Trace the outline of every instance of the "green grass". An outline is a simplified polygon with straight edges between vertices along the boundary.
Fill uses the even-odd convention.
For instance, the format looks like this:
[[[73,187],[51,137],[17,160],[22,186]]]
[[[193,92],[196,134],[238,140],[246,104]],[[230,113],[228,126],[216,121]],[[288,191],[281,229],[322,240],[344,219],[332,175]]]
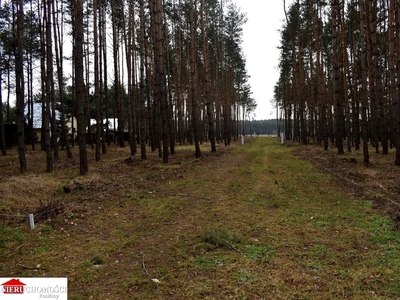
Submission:
[[[224,248],[228,249],[237,250],[238,246],[243,243],[244,239],[240,234],[229,232],[226,228],[207,228],[201,237],[202,241],[213,246],[217,248]]]
[[[38,224],[38,230],[31,231],[25,226],[0,225],[0,273],[4,276],[65,276],[69,278],[69,299],[76,299],[250,299],[397,299],[400,294],[400,233],[390,218],[378,214],[367,199],[354,198],[333,184],[331,176],[320,173],[316,166],[294,155],[293,148],[282,146],[273,137],[248,140],[245,145],[234,145],[216,154],[209,154],[206,146],[201,149],[206,153],[202,159],[194,160],[191,149],[186,156],[173,157],[175,163],[165,165],[153,161],[137,167],[128,177],[123,177],[123,171],[112,173],[114,181],[138,180],[136,184],[75,206],[48,223]],[[42,264],[47,270],[34,271],[18,267],[18,263],[23,265]]]

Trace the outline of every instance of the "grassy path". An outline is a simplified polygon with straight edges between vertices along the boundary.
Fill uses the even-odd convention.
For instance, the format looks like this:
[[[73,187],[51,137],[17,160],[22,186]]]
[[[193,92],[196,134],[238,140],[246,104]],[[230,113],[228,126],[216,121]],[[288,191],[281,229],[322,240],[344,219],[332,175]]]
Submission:
[[[90,204],[85,208],[84,217],[78,216],[73,220],[78,226],[70,226],[41,232],[39,241],[30,233],[26,233],[26,243],[31,243],[30,250],[18,254],[23,265],[33,260],[47,266],[46,276],[69,276],[70,299],[314,299],[400,299],[400,233],[392,230],[393,224],[387,218],[377,214],[366,199],[353,199],[332,184],[329,175],[321,174],[313,165],[294,156],[291,148],[280,146],[277,140],[270,138],[260,138],[216,155],[210,155],[198,162],[188,161],[166,166],[159,165],[132,178],[136,183],[117,194]],[[9,263],[16,261],[17,254],[12,253],[7,256],[7,265],[1,270],[13,270]],[[30,276],[30,270],[13,274]]]

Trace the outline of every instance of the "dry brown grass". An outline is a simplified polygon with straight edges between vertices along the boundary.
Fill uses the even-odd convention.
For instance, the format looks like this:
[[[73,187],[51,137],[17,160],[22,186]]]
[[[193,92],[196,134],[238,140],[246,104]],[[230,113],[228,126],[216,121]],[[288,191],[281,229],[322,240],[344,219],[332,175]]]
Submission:
[[[372,198],[374,207],[382,213],[389,216],[396,221],[400,221],[400,188],[398,182],[400,175],[400,168],[394,165],[394,159],[395,149],[390,149],[388,156],[381,153],[375,153],[375,148],[369,148],[370,156],[370,163],[367,165],[363,163],[363,154],[362,149],[358,150],[346,151],[345,155],[337,155],[336,148],[331,148],[325,152],[321,147],[313,145],[309,146],[303,146],[290,142],[288,144],[296,149],[295,154],[303,159],[309,160],[318,167],[321,172],[327,173],[333,175],[332,183],[336,185],[338,189],[344,189],[351,195],[361,198],[366,196]]]
[[[18,175],[17,156],[0,157],[0,165],[11,163],[12,167],[1,174],[0,192],[9,198],[1,204],[2,214],[0,245],[0,276],[54,276],[69,277],[69,299],[349,299],[392,299],[399,295],[400,258],[399,233],[393,229],[396,224],[370,207],[375,195],[340,179],[344,175],[372,187],[385,172],[342,160],[351,156],[338,157],[317,147],[303,147],[293,143],[283,147],[273,139],[262,138],[248,141],[244,147],[236,144],[226,148],[221,146],[216,154],[209,153],[209,145],[203,145],[203,158],[195,159],[192,147],[181,146],[166,166],[154,152],[146,162],[128,155],[130,149],[111,147],[100,163],[90,159],[88,176],[79,176],[77,161],[61,158],[54,173],[45,174],[44,153],[29,152],[29,173]],[[53,207],[55,203],[62,204],[62,210],[39,221],[34,231],[29,231],[26,213],[39,210],[47,205]],[[18,220],[9,216],[16,211],[24,217]],[[329,175],[327,168],[332,169],[341,176]],[[71,193],[65,193],[63,187],[71,187]],[[305,161],[311,157],[318,165]],[[391,170],[391,176],[397,176],[396,169]]]

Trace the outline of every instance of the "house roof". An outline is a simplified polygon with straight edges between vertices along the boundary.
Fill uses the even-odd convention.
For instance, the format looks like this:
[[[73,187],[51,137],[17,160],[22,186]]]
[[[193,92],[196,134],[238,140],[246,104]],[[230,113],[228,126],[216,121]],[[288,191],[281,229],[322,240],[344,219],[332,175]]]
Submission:
[[[42,126],[42,103],[33,103],[33,128],[41,128]],[[24,115],[27,116],[28,114],[28,107],[26,104],[24,111]],[[61,115],[59,111],[56,110],[56,119],[60,119]]]
[[[118,128],[118,118],[108,118],[108,125],[109,130],[113,130]],[[97,119],[91,119],[90,125],[95,125],[97,123],[96,120]],[[107,119],[103,119],[103,124],[106,124],[107,120]],[[115,129],[114,126],[114,121],[115,123]]]
[[[0,285],[5,286],[22,286],[27,285],[23,283],[18,279],[12,279]]]

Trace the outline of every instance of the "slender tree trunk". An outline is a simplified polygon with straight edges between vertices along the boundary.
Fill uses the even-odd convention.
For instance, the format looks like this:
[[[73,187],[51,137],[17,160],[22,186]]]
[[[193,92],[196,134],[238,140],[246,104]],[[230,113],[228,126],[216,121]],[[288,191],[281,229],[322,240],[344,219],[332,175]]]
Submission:
[[[396,0],[389,0],[388,19],[388,39],[389,43],[388,48],[388,57],[389,79],[389,92],[390,102],[392,106],[391,121],[391,125],[392,125],[396,148],[395,159],[395,165],[400,166],[400,126],[399,128],[396,121],[399,103],[397,86],[396,73],[396,57],[396,52],[399,48],[396,49],[396,36],[398,33],[396,29],[396,25],[399,26],[400,24],[399,20],[395,18],[396,14]]]
[[[309,104],[309,122],[308,120],[309,126],[309,133],[308,137],[311,138],[313,143],[315,143],[315,124],[314,120],[315,104],[314,82],[314,68],[313,55],[313,51],[311,45],[311,41],[312,37],[310,34],[309,38],[310,40],[306,43],[308,44],[309,58],[309,76],[308,80],[309,84],[308,92]]]
[[[154,115],[155,105],[154,107],[155,94],[152,95],[152,78],[150,69],[149,56],[149,51],[147,38],[145,38],[144,41],[145,63],[145,67],[146,81],[145,85],[146,89],[147,110],[148,116],[149,131],[149,135],[151,151],[154,152],[156,148],[156,144],[158,139],[157,134],[157,130],[155,124]],[[153,96],[153,101],[151,100]]]
[[[348,63],[347,46],[345,32],[345,14],[344,1],[342,1],[338,16],[338,20],[340,28],[341,36],[341,42],[342,46],[341,51],[342,51],[343,71],[342,81],[343,85],[343,94],[345,113],[345,132],[344,136],[346,137],[347,145],[347,151],[351,153],[351,145],[352,139],[351,130],[350,109],[348,95],[348,84],[347,77],[351,77],[349,70]]]
[[[366,37],[365,28],[366,24],[365,19],[365,0],[359,0],[360,12],[360,23],[361,45],[361,65],[362,89],[361,93],[362,111],[361,110],[362,118],[362,131],[363,147],[364,163],[369,164],[368,139],[368,122],[367,118],[368,100],[367,81],[366,58]]]
[[[161,121],[162,151],[163,162],[168,164],[169,150],[169,140],[168,115],[167,93],[166,88],[166,82],[164,60],[164,48],[162,8],[161,0],[149,0],[152,1],[152,11],[154,18],[156,51],[155,55],[157,56],[155,68],[156,68],[156,77],[157,91],[158,101],[160,109]]]
[[[355,145],[355,149],[359,151],[361,142],[360,137],[360,103],[357,91],[358,91],[358,86],[357,84],[360,80],[360,70],[359,66],[355,62],[357,56],[356,41],[353,35],[351,38],[351,65],[354,66],[350,76],[349,77],[349,85],[351,86],[352,104],[352,110],[353,120],[352,124]],[[351,31],[355,30],[354,23],[359,21],[357,17],[357,21],[351,23]]]
[[[153,128],[154,152],[157,148],[159,157],[161,158],[163,157],[162,144],[162,129],[160,123],[161,123],[160,102],[160,90],[159,65],[158,58],[159,60],[158,49],[158,45],[157,30],[155,16],[156,14],[155,1],[149,0],[150,4],[150,24],[149,31],[151,35],[150,41],[148,41],[152,44],[153,56],[152,58],[151,55],[147,56],[148,60],[146,63],[147,68],[146,69],[147,75],[149,79],[149,89],[152,94],[152,104],[153,105],[149,104],[149,109],[151,110],[152,122],[151,128]],[[145,43],[146,53],[150,54],[151,50],[147,46]],[[162,44],[162,40],[160,43]]]
[[[165,14],[162,14],[163,22],[163,36],[165,48],[165,54],[166,60],[165,58],[166,80],[166,92],[167,98],[166,102],[167,106],[166,111],[167,109],[167,125],[169,132],[169,144],[170,154],[173,155],[175,154],[175,137],[174,120],[173,115],[174,117],[174,100],[172,95],[173,91],[173,86],[171,80],[171,75],[172,71],[171,66],[171,61],[172,57],[170,55],[169,39],[168,26],[168,20],[165,16]],[[165,0],[162,0],[162,6],[166,8]]]
[[[328,150],[328,136],[327,129],[326,106],[326,97],[324,77],[323,71],[323,67],[321,61],[320,38],[318,27],[318,20],[316,14],[313,7],[312,0],[310,0],[310,4],[313,23],[313,32],[315,41],[316,53],[317,76],[318,80],[318,99],[320,119],[320,125],[321,139],[323,142],[325,150]]]
[[[1,67],[0,69],[0,145],[1,151],[3,156],[7,155],[6,141],[5,138],[4,120],[3,105],[2,91],[2,87],[3,75],[2,77],[3,71],[2,73],[3,69]],[[2,49],[0,46],[0,57],[2,57],[3,56]],[[0,7],[1,5],[1,0],[0,1]]]
[[[7,123],[10,123],[10,99],[11,89],[7,89],[7,100],[6,117]],[[11,65],[9,61],[7,64],[7,86],[11,86]],[[40,19],[39,17],[39,21],[40,23]]]
[[[3,157],[5,155],[7,155],[6,142],[5,138],[4,121],[3,107],[2,96],[2,70],[0,67],[0,146]],[[0,57],[2,56],[2,52],[0,47]]]
[[[84,49],[83,55],[84,61],[84,82],[86,83],[84,87],[85,95],[85,110],[84,108],[86,126],[87,130],[86,141],[90,146],[91,149],[93,149],[93,140],[91,118],[92,118],[91,114],[90,91],[90,63],[91,65],[90,56],[90,45],[89,38],[90,34],[89,27],[90,19],[89,21],[90,16],[89,11],[90,10],[89,5],[90,0],[83,3],[86,4],[86,10],[84,10],[84,16],[87,18],[84,22],[84,39],[83,45]],[[86,31],[86,37],[85,35]]]
[[[75,91],[77,106],[77,118],[79,151],[80,163],[80,174],[83,175],[88,172],[88,168],[87,153],[85,131],[85,117],[84,113],[85,97],[84,76],[83,43],[84,39],[83,34],[83,0],[74,0],[73,4],[74,4],[73,10],[74,14],[74,52],[75,78]]]
[[[202,44],[203,55],[204,63],[204,82],[205,102],[207,111],[208,127],[208,135],[211,145],[211,152],[215,152],[216,150],[215,138],[214,127],[214,120],[213,116],[214,112],[213,103],[211,99],[210,88],[210,75],[209,64],[208,51],[207,34],[205,29],[204,16],[204,0],[201,0],[200,14],[201,22]]]
[[[51,128],[49,124],[51,123],[51,116],[50,109],[51,109],[53,69],[52,67],[53,61],[52,55],[51,30],[51,22],[49,18],[52,15],[48,12],[51,7],[50,0],[46,0],[44,4],[44,12],[45,22],[44,20],[45,30],[46,46],[45,50],[46,56],[46,66],[45,95],[43,122],[44,136],[46,156],[47,166],[47,172],[52,172],[54,167],[52,153],[51,153],[53,142],[52,144]]]
[[[368,81],[368,85],[370,108],[370,112],[371,116],[369,120],[370,135],[373,147],[375,147],[375,152],[379,154],[379,125],[378,114],[376,88],[376,70],[374,62],[374,50],[376,46],[375,21],[375,17],[373,11],[373,1],[367,1],[365,5],[365,18],[367,42],[367,61]]]
[[[98,51],[99,59],[98,73],[99,79],[99,100],[100,108],[101,136],[102,154],[106,154],[107,152],[106,142],[108,141],[107,135],[109,135],[108,128],[108,124],[104,124],[104,113],[103,109],[105,102],[106,97],[105,92],[104,82],[102,74],[103,74],[103,52],[104,48],[103,43],[105,41],[103,37],[104,32],[103,31],[104,24],[105,22],[103,14],[104,8],[104,3],[100,3],[100,5],[98,8],[99,13],[98,14],[99,19],[98,26],[98,39],[99,47]]]
[[[283,2],[286,21],[288,28],[290,38],[291,50],[292,69],[293,77],[292,86],[293,94],[292,96],[293,102],[294,130],[294,135],[292,139],[297,140],[299,136],[298,123],[298,118],[297,109],[298,111],[297,103],[298,99],[296,98],[300,97],[300,93],[299,80],[300,80],[299,75],[296,59],[295,43],[292,30],[291,31],[288,15],[286,11],[286,1],[284,0]],[[290,114],[289,117],[290,119]]]
[[[195,148],[195,154],[196,158],[200,158],[201,154],[199,142],[199,120],[198,111],[197,90],[197,70],[196,61],[197,57],[196,52],[196,42],[195,23],[194,14],[193,10],[197,10],[197,0],[190,0],[189,16],[190,28],[190,56],[191,90],[192,112],[193,129]]]
[[[103,142],[103,153],[106,153],[106,148],[105,143],[106,141],[109,146],[111,143],[109,125],[109,110],[108,112],[109,107],[108,102],[109,102],[108,91],[108,85],[107,50],[108,50],[107,45],[106,18],[107,2],[105,1],[101,3],[100,12],[100,38],[101,50],[103,61],[103,73],[102,75],[103,79],[102,81],[103,85],[103,89],[101,91],[104,105],[105,113],[105,122],[106,120],[105,128],[105,132],[106,136]],[[114,133],[115,135],[115,130]]]
[[[56,119],[56,111],[55,94],[54,79],[53,56],[52,28],[52,25],[51,27],[53,0],[47,0],[47,7],[48,5],[47,13],[46,36],[46,44],[47,52],[46,50],[47,66],[47,82],[50,86],[50,94],[49,92],[50,99],[50,103],[49,110],[50,114],[51,136],[51,145],[54,155],[54,159],[59,159],[57,132]]]
[[[369,1],[369,17],[370,29],[372,53],[372,62],[371,69],[373,69],[373,81],[375,93],[375,114],[374,128],[375,136],[374,141],[376,149],[376,152],[379,152],[379,140],[383,141],[382,142],[382,154],[388,154],[388,138],[386,117],[385,108],[385,103],[383,95],[382,78],[382,66],[380,49],[380,45],[378,44],[377,29],[377,9],[375,1]]]
[[[336,126],[335,133],[336,143],[338,154],[344,154],[343,141],[344,134],[343,129],[344,122],[343,109],[343,101],[341,97],[340,71],[340,47],[338,42],[338,38],[339,34],[338,29],[339,29],[338,24],[339,14],[341,14],[338,0],[332,0],[331,4],[332,16],[332,43],[333,53],[334,75],[334,88],[335,114]]]
[[[119,47],[118,39],[119,35],[119,31],[117,27],[117,18],[116,13],[115,0],[111,0],[112,29],[113,35],[113,49],[114,71],[114,86],[115,100],[116,102],[115,107],[117,108],[118,124],[118,143],[120,147],[125,147],[124,138],[124,133],[123,102],[121,92],[119,77],[118,59]]]
[[[134,34],[135,30],[134,10],[133,1],[129,2],[129,10],[128,14],[129,18],[128,22],[126,22],[125,14],[122,14],[123,28],[127,28],[123,32],[123,36],[125,45],[126,53],[127,74],[128,102],[128,136],[130,148],[130,154],[135,156],[136,150],[136,140],[134,137],[136,131],[135,126],[135,108],[134,85],[135,69],[133,65],[135,51],[133,45],[135,38]]]
[[[60,118],[61,127],[62,143],[65,144],[67,152],[67,157],[72,159],[72,153],[71,148],[68,137],[68,132],[65,120],[64,88],[63,67],[63,17],[62,15],[61,27],[61,31],[59,26],[58,17],[56,21],[56,11],[54,5],[54,0],[53,3],[53,25],[55,46],[56,60],[58,81],[59,89],[59,93],[61,109],[61,120]],[[61,3],[61,11],[63,11],[63,3]],[[59,13],[57,5],[57,17]]]
[[[33,93],[33,52],[32,41],[33,37],[32,22],[28,25],[29,27],[28,32],[28,39],[29,39],[27,52],[27,65],[26,69],[27,75],[27,104],[28,112],[27,116],[29,135],[28,133],[29,138],[28,140],[31,144],[31,149],[35,151],[35,141],[33,123],[33,118],[34,113],[33,112],[34,108]],[[32,1],[30,3],[30,14],[33,14]]]
[[[41,85],[41,107],[42,105],[41,113],[42,117],[41,128],[41,138],[40,142],[41,146],[41,150],[45,150],[46,146],[45,147],[46,142],[45,125],[45,108],[46,96],[45,98],[46,92],[46,58],[45,37],[46,15],[45,10],[46,12],[45,5],[45,1],[43,1],[42,5],[38,5],[39,32],[40,40],[40,63]],[[48,159],[47,156],[48,155],[46,152],[46,160]],[[43,13],[42,11],[43,8]]]
[[[396,148],[395,159],[395,164],[396,166],[400,166],[400,102],[399,98],[400,82],[399,78],[400,74],[400,40],[398,36],[399,32],[398,31],[400,27],[400,7],[397,3],[397,8],[395,13],[395,17],[396,27],[397,31],[394,33],[397,38],[396,43],[397,41],[396,48],[396,52],[397,62],[396,60],[397,68],[397,89],[396,100],[393,104],[395,117],[394,118],[396,123],[395,126],[395,144]]]
[[[144,0],[140,0],[140,91],[139,95],[140,109],[140,139],[141,155],[141,159],[147,159],[146,146],[146,135],[145,126],[146,122],[145,111],[146,107],[145,106],[146,101],[145,96],[145,78],[144,74],[145,68],[145,48],[144,44],[145,34],[145,21],[144,4]]]
[[[96,126],[95,145],[96,143],[95,150],[95,160],[99,161],[101,157],[101,134],[103,126],[102,125],[102,120],[100,110],[101,112],[100,95],[100,82],[99,63],[98,28],[98,24],[97,19],[98,15],[97,0],[93,0],[93,28],[94,50],[94,99],[96,110]]]
[[[300,132],[299,139],[300,137],[302,145],[307,145],[307,141],[308,133],[307,135],[306,116],[306,108],[305,110],[306,104],[306,100],[304,94],[304,89],[300,89],[300,82],[304,82],[304,76],[303,72],[300,71],[304,69],[305,69],[303,58],[304,57],[302,49],[299,53],[298,58],[299,63],[298,74],[297,94],[299,99],[299,110]],[[300,49],[304,48],[300,44],[300,39],[298,39],[298,44],[299,42],[298,48]]]
[[[19,0],[17,4],[18,5],[17,12],[17,44],[15,53],[16,61],[15,59],[16,75],[16,98],[17,130],[17,139],[18,151],[19,155],[20,169],[21,173],[26,172],[27,168],[25,149],[24,122],[24,85],[23,62],[24,31],[24,15],[23,0]]]

